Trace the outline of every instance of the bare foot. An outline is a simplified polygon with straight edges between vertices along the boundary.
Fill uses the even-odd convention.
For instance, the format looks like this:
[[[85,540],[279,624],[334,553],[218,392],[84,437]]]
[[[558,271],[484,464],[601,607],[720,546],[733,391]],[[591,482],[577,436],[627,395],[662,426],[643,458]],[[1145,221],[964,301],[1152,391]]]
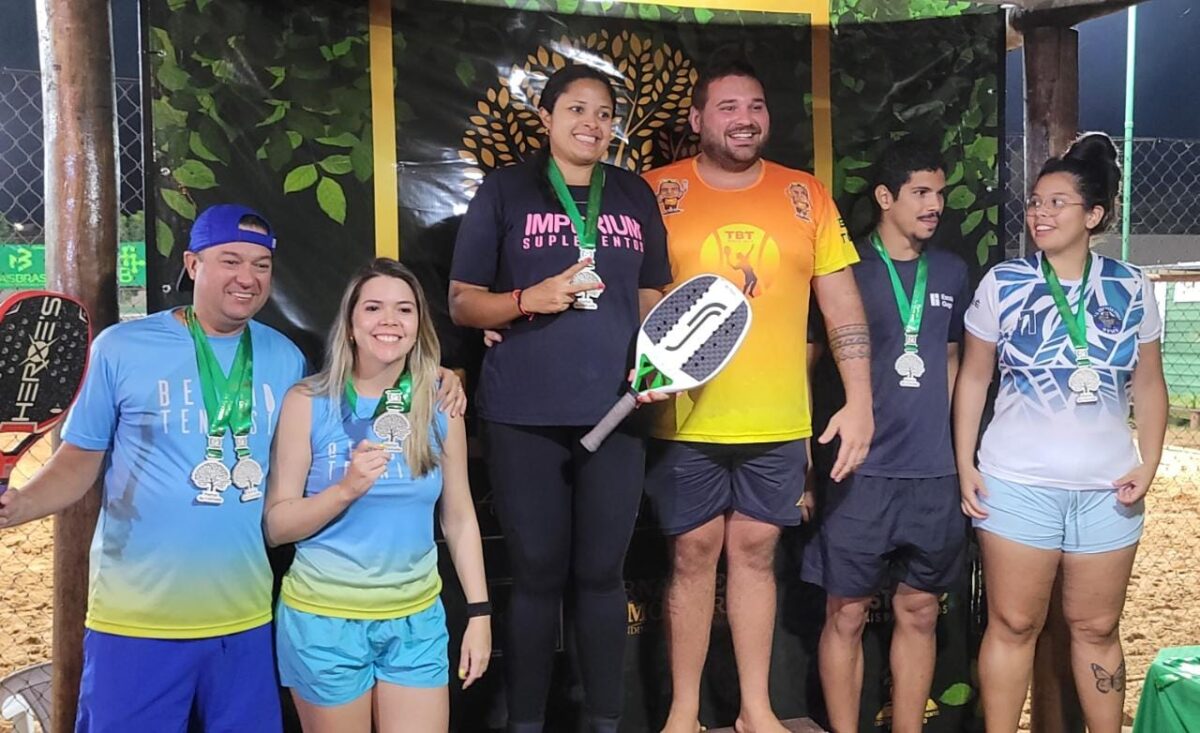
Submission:
[[[662,729],[661,733],[699,733],[707,729],[698,722],[698,715],[694,712],[678,712],[672,709],[667,720]]]
[[[744,711],[739,714],[734,726],[736,733],[790,733],[772,712],[754,714]]]

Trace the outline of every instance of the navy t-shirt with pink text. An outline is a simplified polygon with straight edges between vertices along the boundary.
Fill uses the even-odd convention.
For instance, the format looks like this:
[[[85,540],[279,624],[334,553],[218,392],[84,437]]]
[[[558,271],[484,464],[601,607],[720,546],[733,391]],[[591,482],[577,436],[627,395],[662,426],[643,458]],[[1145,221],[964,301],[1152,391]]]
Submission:
[[[563,313],[516,319],[503,334],[503,341],[485,352],[476,399],[478,414],[486,420],[522,425],[594,425],[620,396],[625,386],[639,324],[638,289],[665,287],[671,280],[665,232],[653,192],[639,176],[606,164],[595,264],[605,287],[593,311],[569,308]],[[529,288],[575,264],[579,258],[575,229],[534,162],[493,171],[484,181],[468,209],[458,232],[450,279],[500,292]],[[586,217],[588,187],[571,186],[571,193],[582,216]]]

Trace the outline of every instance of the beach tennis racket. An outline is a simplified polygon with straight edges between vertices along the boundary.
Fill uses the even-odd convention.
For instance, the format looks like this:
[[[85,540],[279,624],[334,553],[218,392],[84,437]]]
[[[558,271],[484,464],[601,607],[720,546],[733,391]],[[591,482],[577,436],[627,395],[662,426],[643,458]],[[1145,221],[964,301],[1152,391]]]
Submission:
[[[721,371],[740,346],[751,324],[751,308],[740,288],[720,276],[704,273],[681,284],[658,303],[647,316],[638,333],[635,361],[636,369],[634,379],[628,390],[595,427],[581,439],[582,446],[593,453],[604,440],[636,407],[638,395],[650,392],[677,393],[703,385]]]
[[[41,291],[25,291],[11,296],[0,305],[0,453],[0,493],[7,489],[10,475],[22,455],[44,434],[54,427],[65,415],[81,387],[86,369],[91,335],[88,314],[81,303],[63,294]]]

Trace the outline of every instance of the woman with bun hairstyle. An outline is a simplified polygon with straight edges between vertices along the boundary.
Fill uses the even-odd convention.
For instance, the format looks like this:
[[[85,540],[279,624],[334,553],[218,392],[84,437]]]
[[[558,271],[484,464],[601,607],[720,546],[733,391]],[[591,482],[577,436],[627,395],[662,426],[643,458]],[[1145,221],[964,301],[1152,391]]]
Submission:
[[[641,318],[671,280],[664,228],[653,192],[638,175],[603,163],[612,140],[616,99],[608,77],[589,66],[571,64],[553,72],[537,102],[547,137],[525,162],[490,173],[469,206],[458,233],[451,271],[450,310],[456,324],[503,332],[484,357],[476,395],[484,450],[497,515],[504,533],[512,579],[504,657],[510,733],[539,733],[546,729],[545,712],[564,599],[573,622],[589,732],[616,732],[624,698],[622,684],[628,617],[622,569],[641,500],[645,464],[643,438],[628,427],[619,428],[592,454],[578,443],[628,386],[627,369]]]
[[[1092,132],[1077,139],[1062,157],[1047,161],[1026,204],[1026,225],[1039,251],[1031,256],[998,264],[983,279],[965,316],[965,351],[954,398],[954,430],[963,509],[979,532],[988,601],[988,620],[978,663],[988,733],[1016,731],[1030,679],[1035,643],[1043,625],[1056,575],[1061,566],[1063,612],[1070,631],[1072,669],[1088,729],[1094,733],[1117,733],[1121,728],[1126,673],[1118,626],[1143,522],[1143,499],[1154,478],[1161,456],[1168,411],[1160,348],[1161,322],[1149,279],[1135,266],[1091,252],[1090,241],[1113,222],[1120,177],[1115,148],[1108,136]],[[998,359],[1000,380],[993,418],[985,431],[975,464],[976,441],[989,383]],[[1131,399],[1137,432],[1136,443],[1128,422]]]

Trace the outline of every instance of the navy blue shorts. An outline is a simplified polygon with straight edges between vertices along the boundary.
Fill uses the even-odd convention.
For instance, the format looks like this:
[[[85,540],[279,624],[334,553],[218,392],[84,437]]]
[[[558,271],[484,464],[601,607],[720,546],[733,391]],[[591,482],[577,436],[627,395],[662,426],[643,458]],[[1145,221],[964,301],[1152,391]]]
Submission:
[[[921,592],[943,593],[952,587],[961,574],[968,522],[962,511],[957,475],[929,478],[890,478],[853,474],[840,483],[829,483],[817,520],[817,535],[805,546],[802,579],[823,587],[828,594],[846,598],[868,598],[898,580]]]
[[[193,716],[206,733],[280,733],[282,726],[280,700],[272,644],[271,624],[242,632],[213,638],[173,640],[121,636],[87,629],[84,638],[84,660],[75,733],[130,733],[134,731],[161,733],[185,733]]]
[[[748,444],[717,444],[659,440],[655,439],[648,442],[646,489],[664,533],[670,535],[682,534],[732,510],[766,523],[781,526],[794,526],[801,523],[801,502],[807,465],[806,440]]]

